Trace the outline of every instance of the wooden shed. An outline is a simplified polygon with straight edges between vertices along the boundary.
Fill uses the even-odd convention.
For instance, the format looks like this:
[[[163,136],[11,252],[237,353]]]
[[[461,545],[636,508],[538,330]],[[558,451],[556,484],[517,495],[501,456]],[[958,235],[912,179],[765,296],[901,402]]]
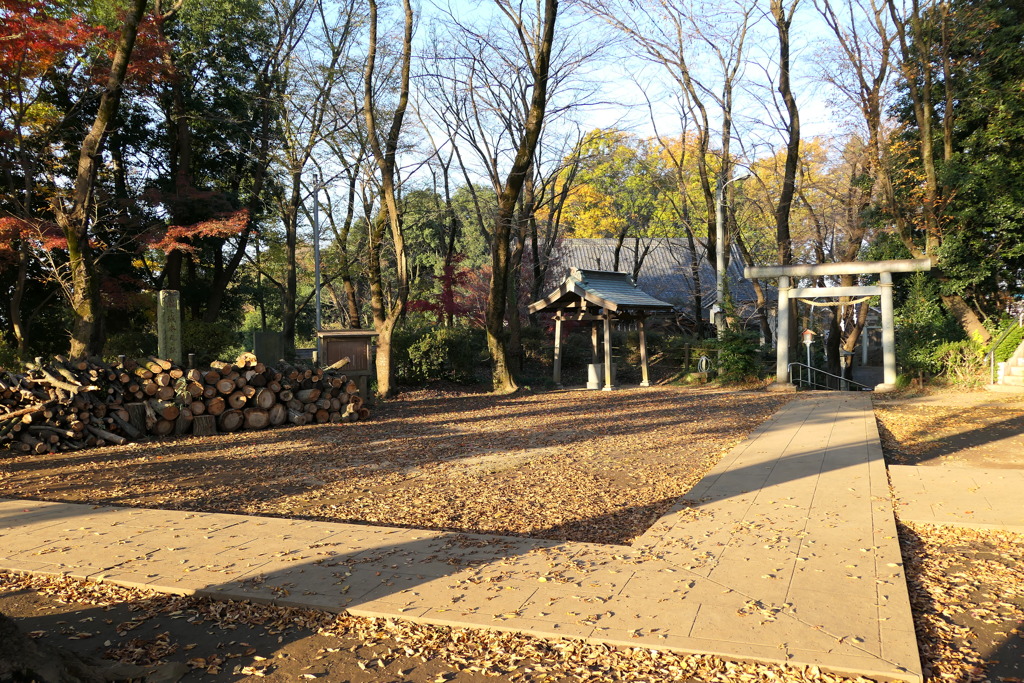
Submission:
[[[369,398],[369,382],[375,373],[373,353],[373,339],[379,334],[372,330],[351,329],[347,330],[318,330],[316,335],[320,338],[321,355],[320,362],[327,367],[347,357],[351,362],[345,366],[345,373],[357,382],[360,394],[365,398]]]
[[[563,321],[592,322],[592,374],[600,366],[604,390],[615,389],[612,361],[611,326],[613,321],[636,322],[639,331],[642,377],[641,386],[650,386],[645,331],[645,322],[648,315],[672,312],[673,305],[657,299],[638,288],[629,275],[624,273],[573,268],[560,286],[543,299],[528,306],[531,313],[550,312],[554,314],[555,336],[553,378],[556,385],[561,385],[561,342]],[[601,363],[600,344],[603,325],[603,363]]]

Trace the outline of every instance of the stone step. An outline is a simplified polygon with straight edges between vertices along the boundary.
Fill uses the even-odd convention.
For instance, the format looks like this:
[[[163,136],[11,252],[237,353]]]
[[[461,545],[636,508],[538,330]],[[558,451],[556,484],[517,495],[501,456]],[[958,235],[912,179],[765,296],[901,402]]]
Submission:
[[[1004,377],[1024,377],[1024,366],[1018,365],[1005,365],[1004,368]]]
[[[1012,375],[1004,375],[1002,382],[1002,384],[1006,385],[1015,386],[1024,386],[1024,376]]]

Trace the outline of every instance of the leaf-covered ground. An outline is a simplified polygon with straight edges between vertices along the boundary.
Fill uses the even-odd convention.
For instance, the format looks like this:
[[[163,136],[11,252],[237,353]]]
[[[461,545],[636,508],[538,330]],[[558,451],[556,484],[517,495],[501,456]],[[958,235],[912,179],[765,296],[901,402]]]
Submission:
[[[420,392],[377,408],[372,422],[138,445],[49,458],[0,459],[0,485],[10,495],[119,504],[310,516],[326,519],[523,534],[599,542],[625,542],[643,530],[671,499],[683,493],[729,448],[788,399],[781,395],[662,388],[654,391],[570,392],[511,398]],[[522,636],[367,619],[241,603],[217,603],[73,581],[0,575],[0,611],[14,615],[35,635],[83,651],[138,662],[187,661],[194,681],[278,680],[445,681],[833,681],[841,679],[812,669],[729,663],[710,656],[684,656]],[[899,529],[927,681],[1020,683],[1024,677],[1024,535],[904,524]],[[876,408],[888,460],[906,462],[1015,467],[1024,450],[1000,448],[1021,438],[1019,397],[951,395],[878,398]]]
[[[516,634],[425,625],[390,619],[372,619],[245,603],[162,595],[143,590],[71,580],[0,574],[0,611],[17,619],[32,636],[90,655],[146,665],[161,662],[184,662],[191,672],[183,680],[213,683],[264,678],[269,681],[314,680],[368,682],[439,683],[446,681],[481,683],[497,680],[532,682],[677,681],[828,683],[851,680],[807,668],[725,662],[713,656],[687,656],[635,648],[618,648],[567,640],[547,640]],[[1024,535],[901,524],[900,533],[926,682],[932,683],[984,681],[1019,683],[1024,675],[1024,583]]]
[[[1024,534],[904,523],[900,528],[900,538],[905,560],[918,640],[926,675],[931,681],[994,681],[1013,683],[1024,681]]]
[[[661,387],[607,392],[568,391],[509,397],[422,391],[376,406],[370,422],[314,426],[157,442],[46,456],[23,456],[0,460],[0,485],[12,496],[62,501],[289,516],[395,526],[494,533],[604,543],[626,543],[647,529],[678,497],[686,493],[720,457],[792,397],[751,391],[722,391]]]
[[[725,683],[871,683],[867,678],[850,679],[821,672],[817,668],[729,662],[710,655],[683,655],[640,648],[615,647],[565,639],[541,639],[520,634],[427,625],[389,619],[373,619],[271,606],[162,595],[140,590],[62,579],[0,575],[0,610],[14,616],[34,636],[83,654],[145,665],[161,662],[185,663],[189,670],[183,682],[223,683],[261,679],[274,682],[314,680],[359,683],[491,683],[498,680],[528,683],[692,682]]]
[[[1024,468],[1024,394],[1002,394],[984,391],[955,391],[945,390],[923,394],[895,395],[880,395],[873,401],[887,460],[895,464],[920,465],[964,465],[989,468]]]

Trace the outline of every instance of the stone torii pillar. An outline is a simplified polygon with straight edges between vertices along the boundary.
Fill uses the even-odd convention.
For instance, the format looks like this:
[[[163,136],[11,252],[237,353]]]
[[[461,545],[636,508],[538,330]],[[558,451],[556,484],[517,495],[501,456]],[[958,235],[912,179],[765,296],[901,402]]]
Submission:
[[[895,389],[896,369],[893,299],[892,294],[892,273],[924,271],[930,270],[932,266],[931,260],[927,258],[868,262],[847,262],[782,266],[757,266],[744,268],[744,276],[749,279],[762,278],[779,278],[779,296],[777,334],[777,357],[776,380],[779,389],[793,387],[789,382],[789,299],[796,298],[881,295],[883,363],[883,383],[875,386],[875,391],[883,392]],[[880,284],[876,286],[791,287],[791,278],[811,278],[830,275],[876,274],[880,274]]]

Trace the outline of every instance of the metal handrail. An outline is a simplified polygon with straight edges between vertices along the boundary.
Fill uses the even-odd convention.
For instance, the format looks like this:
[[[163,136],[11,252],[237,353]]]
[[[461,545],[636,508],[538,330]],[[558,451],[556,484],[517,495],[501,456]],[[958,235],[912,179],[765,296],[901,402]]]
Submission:
[[[996,369],[995,354],[1002,342],[1018,327],[1024,326],[1024,313],[1018,318],[1016,326],[1008,326],[990,346],[990,350],[988,354],[990,365],[990,376],[991,384],[996,384]]]
[[[800,383],[806,382],[808,388],[816,388],[828,390],[835,390],[835,388],[826,384],[819,383],[811,378],[815,373],[838,380],[839,390],[852,390],[852,386],[862,391],[872,391],[874,388],[805,364],[793,362],[788,365],[789,376],[792,382],[794,377],[793,367],[800,369],[799,376]],[[805,368],[808,372],[808,379],[804,381],[803,372]]]

